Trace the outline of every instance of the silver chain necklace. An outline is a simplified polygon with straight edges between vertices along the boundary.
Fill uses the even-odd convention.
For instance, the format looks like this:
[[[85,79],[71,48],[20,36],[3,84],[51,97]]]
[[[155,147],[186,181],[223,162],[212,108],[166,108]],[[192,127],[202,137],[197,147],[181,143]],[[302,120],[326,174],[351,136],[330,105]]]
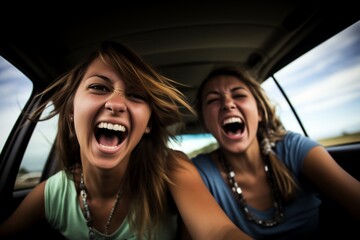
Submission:
[[[82,199],[83,207],[82,211],[84,216],[86,220],[87,225],[89,229],[89,239],[91,240],[95,240],[96,238],[96,234],[95,236],[94,230],[91,213],[88,202],[87,201],[87,196],[86,187],[84,182],[83,173],[81,173],[80,188],[80,194]],[[121,193],[120,194],[120,190],[117,194],[116,199],[112,208],[109,216],[105,225],[105,229],[104,238],[105,240],[108,236],[108,229],[112,220],[115,210],[116,210]]]
[[[230,164],[223,155],[224,154],[220,153],[220,159],[227,173],[227,177],[229,182],[229,185],[232,191],[237,197],[238,202],[247,219],[259,225],[266,227],[271,227],[276,225],[281,222],[284,215],[283,213],[282,204],[280,196],[278,187],[276,183],[273,175],[273,171],[268,157],[264,158],[264,169],[266,173],[266,176],[271,188],[272,192],[273,206],[275,209],[275,214],[273,219],[268,219],[264,220],[256,218],[249,210],[247,203],[242,193],[242,190],[236,181],[235,176],[235,172]]]

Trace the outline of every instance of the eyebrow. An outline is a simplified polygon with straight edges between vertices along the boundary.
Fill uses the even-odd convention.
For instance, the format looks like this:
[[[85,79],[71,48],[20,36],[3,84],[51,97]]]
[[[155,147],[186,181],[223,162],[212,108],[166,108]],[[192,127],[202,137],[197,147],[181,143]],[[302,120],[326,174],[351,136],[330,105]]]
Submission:
[[[104,80],[105,81],[112,83],[113,81],[109,78],[105,76],[96,74],[92,76],[97,77],[98,77]]]
[[[231,89],[230,88],[230,92],[234,92],[238,90],[245,90],[245,87],[239,86],[240,87],[235,87]],[[205,93],[204,97],[205,95],[205,97],[211,94],[221,95],[220,94],[218,91],[210,91],[206,93]]]
[[[109,83],[113,83],[113,80],[103,75],[95,74],[90,76],[86,79],[87,82],[90,78],[91,79],[95,77],[99,78]]]
[[[240,87],[235,87],[230,90],[232,92],[234,92],[238,90],[246,90],[245,87],[239,86]]]

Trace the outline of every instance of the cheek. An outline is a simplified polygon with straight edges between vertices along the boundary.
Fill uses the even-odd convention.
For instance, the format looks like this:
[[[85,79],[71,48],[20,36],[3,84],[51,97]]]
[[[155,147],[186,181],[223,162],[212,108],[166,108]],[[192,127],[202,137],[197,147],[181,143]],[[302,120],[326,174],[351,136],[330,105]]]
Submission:
[[[141,128],[139,127],[139,130],[143,128],[145,129],[148,125],[151,115],[151,110],[149,106],[133,107],[129,106],[129,110],[130,108],[132,113],[134,123],[139,126],[142,126]]]
[[[88,101],[82,100],[83,99],[79,97],[75,97],[73,105],[73,110],[75,123],[81,119],[82,119],[85,114],[86,116],[86,109],[89,110],[90,106],[89,107]],[[87,112],[89,112],[88,110]]]
[[[92,99],[83,95],[79,94],[76,94],[74,100],[73,104],[73,108],[74,122],[75,130],[79,138],[79,133],[82,132],[87,131],[88,129],[92,127],[91,124],[96,113],[101,101],[96,101],[96,99]]]
[[[246,110],[248,114],[247,114],[249,117],[250,115],[253,120],[254,124],[260,122],[262,118],[261,119],[261,114],[258,108],[258,107],[255,102],[253,102],[249,103],[246,107]]]
[[[81,139],[82,134],[80,133],[84,133],[88,127],[88,122],[90,121],[85,121],[85,119],[90,119],[89,112],[90,111],[84,111],[84,109],[88,109],[87,107],[82,104],[76,104],[74,101],[74,125],[76,134],[79,140],[79,136]]]
[[[209,108],[205,108],[207,107],[203,108],[203,119],[205,128],[209,131],[212,132],[212,129],[216,127],[217,125],[218,114],[218,110],[214,108],[208,107]]]
[[[105,105],[104,97],[100,96],[93,95],[89,95],[80,91],[75,95],[73,103],[73,108],[74,114],[82,115],[88,113],[92,112],[93,109],[98,108],[104,107]]]

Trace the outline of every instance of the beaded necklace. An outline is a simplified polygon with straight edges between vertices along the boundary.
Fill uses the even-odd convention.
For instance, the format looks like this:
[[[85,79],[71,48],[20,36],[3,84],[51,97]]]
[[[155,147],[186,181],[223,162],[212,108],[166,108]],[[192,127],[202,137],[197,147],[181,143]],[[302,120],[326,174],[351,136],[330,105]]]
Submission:
[[[86,220],[87,225],[89,229],[89,239],[91,240],[95,240],[96,238],[96,234],[95,236],[94,230],[91,213],[88,202],[87,201],[87,196],[86,187],[84,182],[83,173],[81,173],[80,188],[80,194],[82,199],[83,207],[83,214]],[[105,240],[108,236],[108,229],[118,204],[117,204],[120,198],[121,192],[120,194],[120,190],[117,194],[116,199],[112,208],[109,216],[105,225],[105,229],[104,238]]]
[[[282,219],[284,215],[283,212],[282,204],[277,184],[274,178],[272,167],[270,163],[268,155],[264,158],[263,157],[264,163],[264,169],[266,173],[266,176],[271,188],[272,192],[273,206],[275,209],[275,213],[273,219],[268,219],[264,220],[256,218],[249,210],[248,205],[242,193],[242,190],[236,181],[235,176],[235,172],[230,164],[222,154],[220,154],[220,159],[227,173],[227,177],[229,182],[229,186],[237,198],[239,204],[247,219],[259,225],[266,227],[271,227],[277,225]]]

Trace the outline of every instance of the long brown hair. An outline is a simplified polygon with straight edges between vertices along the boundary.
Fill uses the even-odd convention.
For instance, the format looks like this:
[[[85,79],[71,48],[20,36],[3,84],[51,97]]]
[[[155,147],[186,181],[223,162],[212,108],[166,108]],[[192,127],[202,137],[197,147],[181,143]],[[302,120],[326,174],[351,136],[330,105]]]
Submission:
[[[182,123],[183,112],[179,108],[187,110],[192,114],[196,114],[183,95],[176,87],[179,83],[172,80],[160,74],[152,67],[143,61],[139,56],[126,46],[116,42],[109,41],[102,44],[99,49],[95,52],[85,61],[60,77],[50,86],[36,97],[50,96],[49,101],[42,104],[32,115],[32,119],[37,119],[48,102],[52,103],[54,110],[41,121],[59,114],[58,131],[56,138],[56,150],[67,174],[70,178],[74,173],[74,169],[81,164],[79,144],[75,135],[75,130],[70,118],[73,107],[74,95],[88,67],[94,59],[98,58],[110,65],[118,72],[128,87],[144,92],[152,111],[151,120],[151,132],[143,137],[132,153],[124,180],[124,189],[130,200],[129,216],[130,226],[141,236],[147,231],[151,236],[152,228],[160,221],[167,208],[167,184],[171,182],[168,175],[168,170],[176,165],[175,152],[167,147],[170,138],[176,139],[175,133],[168,127],[173,124]]]
[[[283,139],[286,131],[280,119],[276,114],[275,105],[272,104],[267,95],[259,83],[251,73],[245,67],[239,66],[224,66],[215,69],[209,73],[207,77],[202,82],[198,90],[195,106],[200,120],[204,126],[202,103],[202,92],[209,80],[217,76],[222,76],[224,75],[236,77],[248,87],[255,99],[262,118],[262,120],[259,124],[257,132],[257,136],[259,143],[264,143],[268,146],[261,144],[262,152],[266,148],[270,147],[277,141]],[[272,150],[267,153],[271,162],[276,180],[283,200],[287,201],[292,199],[296,193],[297,185],[289,169],[278,158]]]

